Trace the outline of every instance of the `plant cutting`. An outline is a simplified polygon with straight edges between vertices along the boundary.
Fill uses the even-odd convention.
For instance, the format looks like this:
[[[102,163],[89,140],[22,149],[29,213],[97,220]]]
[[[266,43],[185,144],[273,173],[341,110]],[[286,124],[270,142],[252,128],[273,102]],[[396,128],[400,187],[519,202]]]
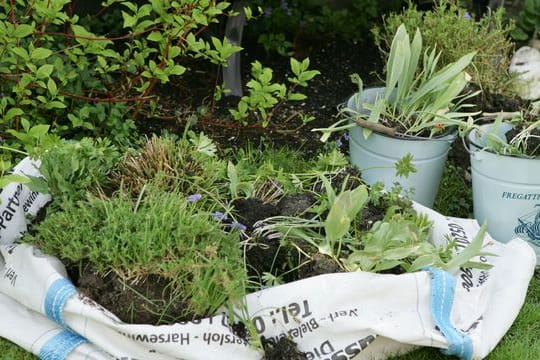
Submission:
[[[384,87],[364,89],[361,79],[357,77],[359,91],[349,99],[346,106],[340,109],[341,119],[329,127],[314,129],[323,133],[321,140],[326,141],[333,132],[350,130],[350,150],[351,162],[363,170],[363,177],[370,185],[381,180],[389,189],[396,181],[406,188],[415,188],[414,200],[428,206],[432,206],[449,148],[456,136],[456,131],[463,131],[470,123],[463,119],[475,114],[461,111],[471,105],[463,102],[477,93],[462,94],[470,78],[464,70],[470,63],[476,53],[472,52],[438,70],[437,65],[440,56],[435,49],[427,50],[422,54],[422,38],[418,28],[411,42],[404,25],[398,28],[393,40],[386,66],[386,79]],[[413,155],[413,163],[419,171],[405,180],[397,178],[388,167],[409,154]]]
[[[457,243],[449,239],[439,247],[428,240],[433,222],[424,214],[417,212],[410,201],[399,196],[400,189],[395,189],[388,193],[377,187],[369,188],[364,184],[354,187],[355,182],[350,178],[345,179],[338,194],[329,180],[322,176],[321,180],[324,185],[324,193],[314,195],[317,199],[312,206],[312,212],[298,216],[279,216],[267,218],[257,223],[255,227],[254,238],[270,238],[279,239],[281,246],[303,255],[291,271],[299,272],[301,278],[328,272],[361,271],[395,273],[414,272],[430,266],[448,270],[456,269],[463,266],[469,266],[487,269],[489,265],[471,261],[475,257],[486,254],[481,249],[486,228],[482,227],[470,244],[456,256]],[[268,269],[267,273],[272,273],[274,269]]]
[[[506,242],[517,236],[527,240],[537,253],[537,264],[540,264],[540,102],[535,102],[527,109],[518,113],[495,114],[496,118],[492,122],[476,126],[468,135],[472,175],[474,216],[480,221],[487,221],[488,232],[499,241]]]

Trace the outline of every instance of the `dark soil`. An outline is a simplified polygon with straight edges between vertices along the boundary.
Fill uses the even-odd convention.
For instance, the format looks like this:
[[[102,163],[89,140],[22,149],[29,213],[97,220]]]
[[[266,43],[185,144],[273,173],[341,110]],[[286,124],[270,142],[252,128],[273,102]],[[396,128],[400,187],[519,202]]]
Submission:
[[[161,324],[168,324],[180,321],[193,320],[193,318],[186,319],[181,316],[183,307],[182,301],[173,295],[167,280],[155,276],[151,276],[136,283],[132,284],[127,283],[114,273],[110,273],[104,276],[93,269],[87,267],[82,273],[76,274],[70,270],[75,284],[81,293],[89,297],[114,314],[121,320],[127,323],[148,324],[156,325]]]
[[[265,360],[306,360],[308,359],[306,354],[299,351],[297,347],[296,343],[287,337],[281,337],[277,343],[270,342],[263,340],[263,344],[265,352]]]
[[[296,89],[308,96],[304,101],[283,104],[276,112],[270,124],[265,129],[252,119],[247,127],[231,119],[227,109],[236,107],[239,97],[225,97],[217,103],[212,102],[213,89],[220,80],[219,69],[202,62],[193,62],[184,65],[190,68],[188,74],[177,82],[172,83],[159,89],[161,116],[139,121],[144,132],[158,132],[164,129],[181,134],[187,122],[187,116],[201,107],[201,102],[207,114],[199,116],[195,124],[191,124],[193,129],[204,131],[223,148],[232,148],[245,146],[249,142],[256,145],[263,143],[273,146],[286,146],[304,150],[306,156],[314,156],[323,144],[319,140],[320,134],[311,132],[313,128],[330,126],[335,120],[337,106],[345,101],[357,90],[357,86],[350,81],[350,74],[357,73],[361,76],[366,86],[374,85],[379,82],[375,72],[381,68],[381,61],[375,46],[369,41],[362,44],[358,43],[334,41],[321,45],[317,39],[313,39],[314,46],[306,54],[310,59],[311,69],[318,70],[322,73],[313,79],[307,88]],[[250,63],[258,59],[263,65],[274,70],[274,81],[287,83],[286,77],[291,76],[289,58],[278,55],[266,55],[263,49],[255,44],[244,44],[241,61],[244,84],[250,79]],[[291,116],[297,112],[313,115],[315,120],[303,126],[297,117]],[[189,88],[184,85],[189,83]]]
[[[525,142],[521,144],[520,149],[525,155],[532,157],[540,157],[540,128],[535,128],[530,132],[530,136],[528,136]],[[511,142],[524,128],[518,125],[512,129],[505,134],[508,142]]]

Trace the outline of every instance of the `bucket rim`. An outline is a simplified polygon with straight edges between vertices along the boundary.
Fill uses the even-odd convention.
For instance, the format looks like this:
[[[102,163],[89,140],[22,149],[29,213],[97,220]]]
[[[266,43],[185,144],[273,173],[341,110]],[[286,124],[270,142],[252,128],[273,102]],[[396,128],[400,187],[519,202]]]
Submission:
[[[462,137],[464,146],[467,152],[471,155],[476,152],[485,152],[499,156],[510,158],[520,159],[527,160],[540,160],[540,157],[533,157],[524,155],[506,154],[501,154],[496,152],[489,149],[485,146],[482,146],[470,138],[473,131],[484,131],[482,135],[487,133],[485,129],[487,125],[491,125],[493,123],[486,123],[484,124],[480,124],[479,127],[469,129]],[[504,134],[509,131],[514,127],[513,124],[506,122],[510,126]],[[471,150],[470,145],[476,146],[477,150]]]

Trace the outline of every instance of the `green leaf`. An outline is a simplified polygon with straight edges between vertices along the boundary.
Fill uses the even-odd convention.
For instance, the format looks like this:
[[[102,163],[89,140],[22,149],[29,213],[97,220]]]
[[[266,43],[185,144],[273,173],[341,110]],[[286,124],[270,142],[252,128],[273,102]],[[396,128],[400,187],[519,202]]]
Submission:
[[[15,37],[20,38],[26,37],[27,36],[33,33],[34,29],[34,27],[30,25],[26,24],[20,24],[16,26],[14,33]]]
[[[453,256],[451,260],[446,264],[443,269],[451,271],[463,266],[468,262],[474,257],[479,255],[483,245],[484,238],[486,231],[487,225],[488,224],[484,223],[479,230],[475,236],[469,244],[457,254]]]
[[[389,98],[399,79],[403,74],[405,66],[405,61],[409,59],[404,55],[410,54],[409,43],[409,37],[405,27],[402,23],[398,28],[392,42],[386,68],[387,73],[385,85],[386,83],[385,99]]]
[[[20,57],[24,60],[27,61],[29,60],[29,56],[27,50],[21,47],[14,47],[16,48],[12,48],[11,51],[12,52]]]
[[[28,132],[28,136],[29,135],[35,138],[39,138],[43,136],[48,132],[50,127],[49,125],[41,124],[40,125],[36,125],[31,128]]]
[[[48,109],[63,109],[67,107],[63,102],[59,101],[50,101],[44,106]]]
[[[180,65],[174,65],[170,70],[170,74],[173,75],[181,75],[185,73],[186,69],[186,68]]]
[[[290,59],[290,64],[292,72],[298,77],[299,76],[301,72],[300,67],[300,62],[294,58],[292,56]]]
[[[10,175],[5,175],[0,177],[0,190],[11,183],[16,183],[25,184],[30,182],[29,178],[25,176],[16,174],[8,174]]]
[[[307,98],[307,96],[301,93],[289,93],[287,97],[288,100],[293,101],[299,101],[303,100]]]
[[[58,90],[55,81],[51,78],[49,78],[47,82],[47,87],[49,91],[49,92],[52,96],[56,96],[58,92]]]
[[[50,64],[45,64],[41,66],[40,66],[36,72],[36,76],[39,78],[45,78],[49,77],[52,73],[54,69],[54,66]]]
[[[44,48],[37,48],[33,50],[30,56],[32,59],[36,60],[40,60],[48,58],[52,53],[52,51],[48,49]]]
[[[227,167],[227,174],[229,182],[229,187],[231,194],[232,198],[236,198],[238,197],[238,193],[239,179],[237,170],[235,166],[232,162],[229,161]]]
[[[408,177],[411,173],[415,173],[417,172],[417,168],[413,162],[412,164],[413,156],[411,153],[407,153],[404,157],[400,159],[395,163],[396,175],[396,176],[401,177]]]
[[[433,254],[427,254],[418,257],[413,261],[409,267],[408,266],[407,272],[415,272],[420,270],[428,266],[432,265],[436,264],[434,263],[439,259]]]
[[[23,115],[24,113],[24,111],[22,109],[18,108],[10,108],[6,113],[3,120],[8,121],[17,116]]]
[[[127,13],[124,11],[122,11],[122,15],[124,22],[123,27],[124,25],[124,28],[132,27],[137,24],[138,19],[137,18],[136,16],[132,16]]]
[[[161,32],[157,31],[154,31],[149,34],[147,38],[149,41],[160,42],[162,39],[163,38]]]
[[[26,186],[32,191],[40,193],[45,194],[49,192],[49,187],[47,182],[44,178],[40,177],[29,176],[30,181],[26,183]]]
[[[338,240],[348,232],[352,221],[354,218],[363,207],[368,199],[368,192],[366,186],[360,186],[352,190],[347,190],[339,194],[336,198],[331,208],[325,221],[325,229],[327,238],[330,243],[333,243]]]

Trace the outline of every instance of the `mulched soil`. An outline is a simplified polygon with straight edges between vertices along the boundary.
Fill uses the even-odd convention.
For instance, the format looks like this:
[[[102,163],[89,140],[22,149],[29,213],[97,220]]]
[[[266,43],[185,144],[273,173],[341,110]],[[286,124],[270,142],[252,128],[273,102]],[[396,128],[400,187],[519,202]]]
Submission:
[[[337,106],[347,100],[358,88],[350,80],[350,74],[358,73],[367,86],[377,84],[378,80],[374,71],[381,68],[381,61],[376,48],[369,41],[363,44],[335,41],[311,49],[308,54],[312,69],[318,70],[322,73],[313,79],[307,88],[296,89],[308,96],[306,100],[284,104],[273,118],[272,124],[265,128],[251,122],[246,126],[232,120],[227,109],[236,107],[239,97],[225,97],[217,103],[212,103],[212,92],[219,79],[219,69],[202,62],[191,62],[185,65],[191,69],[183,78],[157,89],[160,101],[161,116],[143,120],[138,123],[144,132],[158,132],[164,129],[181,134],[186,124],[188,112],[200,110],[202,102],[207,115],[199,115],[196,123],[191,125],[193,129],[202,130],[225,149],[245,146],[248,140],[254,145],[262,142],[276,146],[287,146],[304,150],[307,156],[316,154],[323,144],[319,140],[320,134],[310,131],[314,128],[328,126],[336,120]],[[241,61],[244,84],[249,80],[251,61],[258,60],[265,66],[274,69],[274,81],[287,83],[286,78],[291,75],[289,58],[277,55],[269,56],[256,44],[242,44],[246,48],[242,53]],[[298,111],[315,116],[314,121],[302,127],[299,119],[285,121]],[[313,44],[318,44],[317,39],[313,39]]]

